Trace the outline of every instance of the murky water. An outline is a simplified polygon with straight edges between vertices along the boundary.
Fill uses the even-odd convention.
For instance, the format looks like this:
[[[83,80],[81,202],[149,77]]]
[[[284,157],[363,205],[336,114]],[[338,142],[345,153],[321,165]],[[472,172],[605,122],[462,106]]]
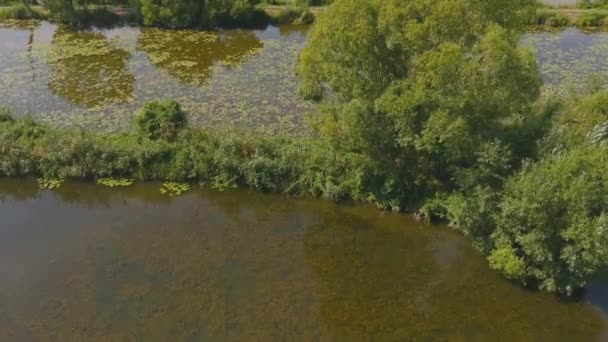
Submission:
[[[146,102],[161,98],[173,98],[179,101],[191,115],[191,123],[197,125],[235,125],[263,133],[281,131],[293,134],[306,134],[304,116],[314,110],[314,105],[299,98],[297,92],[298,81],[293,69],[298,55],[306,40],[306,28],[270,26],[263,30],[238,30],[214,32],[123,27],[75,32],[44,22],[28,24],[0,26],[0,105],[9,106],[19,115],[30,113],[40,120],[61,126],[82,126],[99,130],[118,130],[128,128],[135,111]],[[564,89],[570,86],[581,87],[590,75],[608,75],[608,32],[585,33],[573,28],[558,32],[528,33],[521,42],[534,48],[547,87]]]
[[[201,125],[220,125],[233,124],[263,132],[273,132],[280,130],[295,134],[304,134],[303,116],[312,110],[313,105],[297,96],[297,79],[293,72],[298,53],[305,40],[306,28],[270,26],[264,30],[233,30],[217,32],[164,30],[145,28],[122,27],[75,32],[46,22],[0,26],[0,105],[10,106],[17,114],[33,113],[39,119],[58,125],[81,126],[103,130],[124,129],[130,125],[134,111],[149,101],[161,98],[177,99],[191,115],[191,123]]]
[[[384,213],[367,206],[338,205],[324,201],[291,199],[242,191],[218,192],[198,188],[179,198],[162,197],[154,183],[113,190],[89,184],[66,183],[57,191],[39,191],[34,181],[20,181],[0,179],[0,340],[17,341],[362,341],[448,340],[459,341],[584,341],[605,340],[608,336],[608,322],[602,308],[608,298],[602,285],[591,287],[585,300],[568,302],[544,293],[526,290],[493,273],[464,237],[444,227],[423,226],[402,215]]]

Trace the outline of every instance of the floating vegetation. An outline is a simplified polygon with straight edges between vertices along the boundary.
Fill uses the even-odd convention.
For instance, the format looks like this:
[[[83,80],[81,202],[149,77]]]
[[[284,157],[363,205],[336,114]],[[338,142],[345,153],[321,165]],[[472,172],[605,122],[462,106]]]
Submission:
[[[82,104],[88,107],[93,107],[109,102],[126,102],[131,100],[133,96],[133,90],[134,76],[125,68],[130,55],[126,50],[114,47],[108,39],[101,33],[89,32],[76,32],[66,29],[59,29],[54,33],[50,51],[47,56],[47,61],[50,68],[49,82],[48,86],[49,90],[74,104]]]
[[[96,180],[96,184],[108,187],[125,187],[130,186],[134,183],[134,179],[122,178],[100,178]]]
[[[37,180],[38,186],[42,189],[47,189],[51,190],[56,189],[60,187],[64,181],[64,179],[56,178],[40,178],[38,179]]]
[[[170,75],[190,84],[199,86],[204,84],[211,76],[214,64],[219,63],[226,66],[235,66],[243,62],[260,51],[262,44],[253,31],[229,31],[221,33],[215,32],[186,30],[176,31],[170,31],[154,28],[144,28],[138,40],[138,48],[145,53],[153,64],[168,71]]]
[[[178,196],[190,190],[190,185],[186,183],[168,182],[164,182],[161,187],[159,191],[163,194],[166,194],[170,196]]]

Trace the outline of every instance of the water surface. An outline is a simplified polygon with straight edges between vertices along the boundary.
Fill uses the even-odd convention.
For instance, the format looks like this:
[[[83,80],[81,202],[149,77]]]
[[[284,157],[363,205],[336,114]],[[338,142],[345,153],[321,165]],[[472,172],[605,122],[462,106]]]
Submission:
[[[39,191],[33,181],[0,180],[0,329],[3,339],[11,341],[55,340],[60,341],[394,341],[416,340],[493,341],[600,341],[608,338],[608,321],[602,309],[607,293],[601,284],[591,288],[581,301],[565,301],[548,294],[530,291],[509,282],[490,269],[466,239],[448,228],[421,225],[402,215],[381,212],[369,206],[339,205],[324,201],[291,199],[242,191],[216,192],[199,188],[177,198],[163,197],[155,184],[137,185],[126,189],[107,189],[90,184],[66,183],[57,191]]]
[[[297,94],[297,79],[293,71],[297,56],[305,40],[306,28],[286,26],[278,27],[270,26],[263,30],[196,31],[182,30],[162,30],[154,28],[121,27],[75,31],[46,22],[33,22],[28,25],[0,24],[0,105],[10,106],[19,115],[29,113],[41,120],[60,126],[80,126],[102,130],[118,130],[128,128],[135,110],[147,102],[163,98],[174,98],[191,114],[191,124],[202,126],[230,124],[250,128],[261,133],[283,131],[295,134],[304,134],[303,116],[314,108],[311,103],[302,100]]]
[[[526,34],[521,41],[523,45],[531,47],[536,54],[537,62],[546,87],[562,91],[569,88],[580,89],[586,85],[590,77],[595,77],[607,85],[608,67],[608,32],[597,31],[593,32],[583,32],[575,28],[569,28],[562,31],[554,32],[536,32]]]

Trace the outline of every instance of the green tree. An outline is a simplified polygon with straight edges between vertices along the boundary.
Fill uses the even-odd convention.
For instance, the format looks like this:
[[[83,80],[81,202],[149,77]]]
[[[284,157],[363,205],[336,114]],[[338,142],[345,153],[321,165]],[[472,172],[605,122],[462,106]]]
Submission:
[[[528,116],[539,94],[540,80],[533,55],[529,51],[518,48],[518,34],[525,23],[533,3],[527,0],[515,1],[432,1],[426,0],[406,1],[338,0],[321,14],[300,57],[298,72],[302,79],[302,93],[309,98],[321,98],[326,93],[330,95],[325,108],[313,121],[321,133],[332,140],[338,149],[361,153],[380,163],[385,181],[374,189],[390,187],[393,194],[398,192],[400,201],[415,201],[432,192],[454,188],[453,180],[457,171],[474,165],[481,148],[490,142],[503,140],[510,151],[507,123],[515,118]],[[407,207],[408,203],[399,203],[399,208]]]
[[[503,198],[498,205],[500,209],[496,220],[496,230],[493,235],[496,245],[489,257],[491,266],[504,272],[507,276],[536,285],[542,289],[570,294],[576,289],[585,285],[587,280],[594,275],[608,263],[608,215],[605,210],[608,206],[608,173],[605,166],[608,161],[607,145],[603,144],[598,146],[588,144],[567,152],[547,156],[539,163],[525,168],[508,181]]]
[[[240,24],[254,24],[259,18],[260,12],[255,11],[255,5],[260,1],[256,0],[170,0],[163,1],[155,0],[140,0],[135,3],[142,18],[143,25],[153,26],[176,27],[211,27]]]

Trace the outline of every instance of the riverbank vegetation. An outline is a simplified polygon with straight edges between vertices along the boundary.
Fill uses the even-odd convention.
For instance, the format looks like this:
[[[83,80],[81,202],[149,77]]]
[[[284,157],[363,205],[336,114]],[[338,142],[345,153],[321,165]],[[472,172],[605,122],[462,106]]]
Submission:
[[[25,20],[28,19],[47,19],[47,14],[39,9],[30,7],[29,9],[25,5],[21,4],[12,4],[14,5],[0,7],[0,20],[11,19]]]

